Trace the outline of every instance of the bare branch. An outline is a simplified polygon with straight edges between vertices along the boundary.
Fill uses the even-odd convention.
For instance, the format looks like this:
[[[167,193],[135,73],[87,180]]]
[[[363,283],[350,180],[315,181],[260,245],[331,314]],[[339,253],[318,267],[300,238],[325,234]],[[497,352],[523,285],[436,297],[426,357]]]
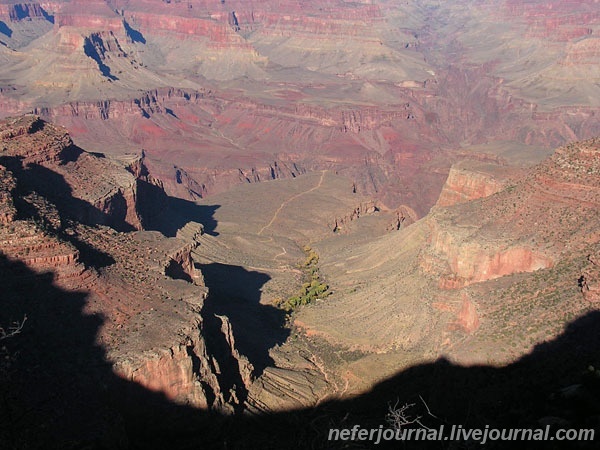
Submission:
[[[16,321],[6,330],[0,326],[0,341],[6,339],[13,337],[21,332],[27,319],[26,314],[20,322]]]
[[[426,408],[429,415],[434,418],[439,420],[439,418],[433,414],[431,412],[427,404],[424,400],[420,394],[419,397],[423,403]]]
[[[420,415],[414,418],[410,416],[407,412],[415,404],[405,404],[399,407],[398,406],[399,400],[397,400],[393,407],[390,403],[386,417],[386,421],[396,430],[400,430],[404,427],[411,424],[416,423],[421,419]]]
[[[431,429],[421,422],[422,416],[418,416],[412,417],[408,412],[409,409],[415,406],[415,404],[405,404],[399,407],[399,400],[396,400],[396,402],[393,406],[389,404],[388,412],[386,415],[386,421],[394,430],[401,430],[402,428],[412,424],[416,424],[425,429]],[[432,414],[428,406],[422,397],[419,394],[419,397],[425,406],[429,415],[437,419],[437,417]]]

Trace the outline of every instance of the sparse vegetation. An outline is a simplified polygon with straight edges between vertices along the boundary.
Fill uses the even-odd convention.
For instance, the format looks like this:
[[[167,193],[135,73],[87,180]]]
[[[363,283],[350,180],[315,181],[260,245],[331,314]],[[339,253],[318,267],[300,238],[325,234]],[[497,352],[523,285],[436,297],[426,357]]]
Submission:
[[[287,311],[291,311],[302,305],[310,304],[319,298],[325,298],[330,294],[329,287],[325,282],[321,280],[318,267],[319,257],[318,253],[309,246],[305,246],[302,250],[306,253],[306,258],[300,266],[303,272],[304,281],[301,288],[297,294],[280,303],[279,306]]]

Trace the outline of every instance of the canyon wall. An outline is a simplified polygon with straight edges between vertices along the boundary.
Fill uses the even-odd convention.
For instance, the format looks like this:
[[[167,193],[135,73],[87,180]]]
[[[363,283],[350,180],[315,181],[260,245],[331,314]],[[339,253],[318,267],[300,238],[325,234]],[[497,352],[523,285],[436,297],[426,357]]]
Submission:
[[[452,166],[449,172],[447,180],[443,187],[438,200],[435,206],[448,206],[489,196],[503,189],[508,185],[511,174],[514,178],[514,172],[518,172],[518,169],[504,167],[497,164],[484,163],[471,160],[466,160]]]
[[[598,111],[592,85],[577,83],[577,77],[592,81],[597,19],[592,3],[584,1],[557,5],[552,2],[502,2],[497,9],[488,2],[467,2],[435,8],[419,4],[398,5],[329,1],[317,5],[294,2],[154,2],[139,0],[125,2],[98,0],[36,3],[19,15],[52,14],[53,27],[23,54],[24,62],[18,64],[11,52],[6,53],[7,81],[0,89],[0,116],[29,111],[67,127],[76,139],[90,150],[115,154],[146,151],[153,160],[153,173],[170,195],[193,199],[227,190],[236,184],[290,177],[312,170],[335,170],[355,181],[357,189],[393,208],[405,204],[423,216],[436,201],[447,169],[460,158],[461,148],[505,139],[550,148],[600,133]],[[490,16],[504,23],[517,22],[496,44],[512,46],[526,30],[533,45],[538,45],[533,31],[541,23],[557,41],[552,73],[528,72],[521,59],[486,47],[478,36],[496,31],[480,18]],[[459,37],[443,25],[450,18],[454,23],[478,23]],[[560,37],[553,31],[589,29],[593,34]],[[49,68],[43,75],[27,62],[33,60]],[[555,90],[558,96],[537,99],[535,93]],[[566,76],[566,87],[545,84]],[[571,81],[578,86],[576,95],[567,95]],[[17,6],[2,4],[8,18]],[[454,54],[455,63],[439,59]]]
[[[551,157],[528,172],[526,176],[515,180],[487,196],[479,189],[474,193],[469,194],[477,200],[464,203],[452,203],[449,209],[436,208],[426,222],[430,231],[429,246],[422,256],[421,265],[426,272],[433,274],[443,274],[439,280],[440,287],[453,289],[514,273],[529,272],[553,267],[560,256],[567,251],[586,251],[585,243],[595,243],[600,241],[600,235],[591,223],[598,207],[599,189],[598,143],[597,138],[558,148]],[[484,220],[474,218],[477,207],[489,211]],[[449,190],[453,182],[451,174],[445,191]],[[450,198],[443,192],[441,200]]]
[[[516,273],[531,272],[553,266],[554,262],[551,257],[525,243],[489,241],[482,239],[474,239],[476,227],[469,231],[453,227],[445,230],[432,219],[429,223],[431,228],[430,246],[422,259],[422,268],[427,272],[438,275],[443,274],[439,279],[439,287],[445,289],[455,289],[464,287],[468,285]]]
[[[199,239],[203,231],[202,225],[192,222],[186,223],[172,239],[156,231],[143,231],[137,201],[151,202],[152,198],[142,199],[145,191],[136,190],[137,177],[145,183],[152,181],[140,160],[127,171],[125,167],[75,147],[65,131],[31,115],[0,122],[0,145],[2,149],[0,172],[0,249],[9,264],[22,264],[28,271],[22,270],[25,283],[50,277],[55,286],[68,292],[80,292],[84,299],[85,313],[103,317],[96,336],[116,374],[179,403],[231,412],[243,402],[253,377],[251,363],[236,349],[231,324],[222,328],[225,355],[208,351],[204,339],[202,309],[207,293],[202,273],[195,267],[191,252],[199,246]],[[247,385],[232,387],[221,378],[221,372],[237,370]],[[237,361],[235,369],[220,365],[218,361],[228,361],[227,356]],[[60,304],[55,307],[68,310],[70,305]],[[155,184],[152,196],[161,184]]]

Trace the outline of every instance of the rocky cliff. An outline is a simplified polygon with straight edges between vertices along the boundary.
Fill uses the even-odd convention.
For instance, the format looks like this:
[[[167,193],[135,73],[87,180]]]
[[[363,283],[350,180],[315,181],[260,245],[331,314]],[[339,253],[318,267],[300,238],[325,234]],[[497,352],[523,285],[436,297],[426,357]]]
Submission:
[[[0,125],[0,186],[0,251],[9,264],[21,264],[29,270],[32,281],[51,273],[54,285],[66,292],[82,292],[85,297],[85,310],[90,314],[101,314],[103,319],[96,336],[115,372],[125,379],[162,394],[175,402],[230,412],[244,400],[242,393],[223,385],[218,376],[223,369],[217,362],[222,356],[209,353],[204,342],[201,312],[207,292],[201,272],[196,268],[191,254],[198,246],[203,227],[190,221],[178,231],[177,237],[168,238],[156,231],[142,231],[143,221],[138,213],[142,195],[150,193],[136,188],[138,182],[148,183],[142,168],[138,173],[102,156],[88,153],[74,146],[67,132],[32,116],[4,120]],[[252,367],[236,348],[230,326],[223,328],[224,337],[248,385],[238,387],[245,392],[252,381]],[[66,311],[70,306],[59,302],[55,308]],[[33,305],[44,300],[31,298]]]
[[[109,225],[118,229],[141,229],[141,221],[135,207],[136,183],[133,177],[119,169],[114,163],[82,151],[74,145],[66,130],[53,127],[34,115],[4,122],[1,130],[2,156],[10,170],[20,170],[30,173],[35,180],[23,181],[37,187],[43,187],[49,193],[49,197],[56,202],[64,202],[61,206],[64,213],[83,222]],[[101,174],[98,177],[91,174]]]
[[[320,271],[338,289],[326,301],[300,311],[295,322],[310,336],[320,336],[332,344],[384,355],[380,359],[392,364],[406,360],[407,351],[421,359],[443,354],[468,364],[489,360],[506,362],[521,352],[528,352],[534,342],[540,342],[561,332],[567,319],[592,308],[597,300],[597,263],[600,186],[598,159],[600,144],[598,138],[562,146],[550,157],[534,167],[506,173],[505,166],[470,159],[457,165],[450,174],[438,205],[422,219],[364,243],[364,229],[352,240],[352,234],[318,243]],[[369,357],[348,367],[357,378],[368,379]]]
[[[454,165],[450,170],[445,184],[441,191],[440,196],[436,204],[438,206],[448,206],[489,196],[501,190],[508,185],[510,181],[510,177],[515,178],[520,171],[516,168],[503,167],[497,164],[484,163],[471,160],[466,160]]]
[[[432,214],[431,229],[431,251],[446,263],[449,278],[444,278],[441,283],[451,288],[517,272],[529,272],[553,266],[558,258],[565,250],[565,243],[570,242],[569,246],[571,250],[581,242],[596,242],[599,234],[583,224],[595,215],[594,209],[598,198],[598,181],[595,175],[598,171],[596,158],[598,145],[597,140],[590,140],[558,149],[552,157],[534,169],[528,176],[481,200],[480,207],[489,210],[484,221],[464,213],[473,207],[473,203],[466,203],[464,207]],[[425,257],[427,269],[433,264],[439,271],[440,267]],[[588,235],[580,227],[588,228]]]
[[[0,16],[3,20],[7,20],[11,22],[16,22],[24,19],[43,18],[44,16],[44,11],[38,3],[14,3],[10,4],[0,4]]]
[[[237,183],[295,176],[309,170],[333,169],[355,180],[358,190],[375,196],[392,209],[404,203],[423,216],[437,199],[445,174],[464,147],[503,139],[552,148],[573,140],[589,138],[600,132],[594,68],[597,18],[592,2],[525,2],[460,2],[433,7],[426,3],[382,4],[330,1],[316,5],[294,2],[154,2],[142,0],[123,1],[29,3],[18,15],[13,1],[3,5],[7,19],[24,16],[11,24],[13,37],[6,36],[0,103],[0,115],[33,112],[67,127],[80,144],[95,152],[107,147],[118,156],[144,148],[154,160],[154,170],[170,194],[189,199],[224,191]],[[38,19],[36,40],[26,49],[26,13],[37,17],[45,11],[49,18]],[[545,27],[543,38],[553,40],[553,45],[542,47],[536,30]],[[511,32],[501,35],[497,31],[503,27]],[[53,29],[41,28],[42,21]]]

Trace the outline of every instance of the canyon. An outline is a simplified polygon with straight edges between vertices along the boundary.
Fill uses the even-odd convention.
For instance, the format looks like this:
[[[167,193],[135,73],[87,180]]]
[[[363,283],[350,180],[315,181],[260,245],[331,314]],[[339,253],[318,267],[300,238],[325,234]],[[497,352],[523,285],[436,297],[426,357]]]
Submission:
[[[598,412],[592,401],[563,407],[562,387],[571,384],[594,400],[596,383],[575,379],[596,376],[598,342],[593,333],[600,296],[600,40],[600,10],[595,0],[358,1],[59,0],[41,1],[0,0],[0,360],[0,439],[17,448],[283,448],[345,448],[346,442],[328,442],[327,429],[360,423],[378,427],[395,401],[425,407],[422,417],[458,422],[463,395],[476,412],[461,424],[535,425],[549,417],[571,425],[596,427]],[[457,395],[443,393],[442,373],[455,380]],[[539,375],[540,383],[531,393],[523,386]],[[506,396],[515,402],[507,413],[499,406]]]
[[[77,143],[88,150],[123,155],[145,151],[167,192],[192,199],[224,191],[241,182],[286,178],[309,171],[330,169],[351,177],[360,191],[376,197],[391,209],[406,204],[422,217],[435,202],[451,163],[477,144],[516,141],[528,154],[599,134],[596,66],[598,14],[589,0],[570,5],[581,13],[568,16],[564,8],[539,1],[520,6],[507,1],[492,11],[486,2],[455,2],[449,6],[427,1],[406,5],[389,2],[354,4],[331,0],[317,6],[296,2],[239,2],[81,1],[33,3],[4,2],[0,17],[4,24],[0,100],[0,115],[30,112],[67,127]],[[477,19],[493,13],[496,25]],[[459,31],[464,23],[473,25],[466,34]],[[501,28],[509,30],[505,36],[496,35]],[[185,173],[186,183],[179,183],[180,173]]]
[[[441,355],[458,364],[508,364],[537,344],[558,336],[566,318],[596,310],[598,286],[600,143],[595,139],[567,145],[533,167],[507,172],[505,166],[477,161],[453,166],[437,205],[420,221],[408,207],[390,211],[356,192],[352,181],[329,170],[301,175],[293,179],[243,185],[195,202],[168,196],[159,180],[150,177],[143,157],[127,161],[87,152],[74,145],[66,131],[31,114],[0,123],[2,191],[1,197],[3,282],[9,287],[3,298],[8,318],[26,314],[28,326],[46,330],[48,342],[58,340],[65,317],[81,316],[96,323],[84,335],[96,349],[87,363],[94,376],[115,377],[109,384],[132,383],[177,405],[234,416],[242,410],[261,416],[350,397],[414,364],[435,360]],[[328,295],[290,313],[277,306],[302,283],[303,242],[317,251],[319,272],[332,288]],[[48,395],[31,388],[35,381],[25,376],[10,382],[13,396],[30,391],[29,406],[45,402]],[[33,436],[61,439],[66,431],[53,422],[40,404],[40,427],[32,428]],[[58,388],[64,398],[89,389],[74,372]],[[59,350],[27,349],[35,334],[14,341],[32,357],[44,361]],[[139,399],[119,408],[124,420],[141,421],[137,407],[144,409]],[[79,338],[61,341],[60,355],[85,351]],[[44,380],[64,371],[64,355],[48,367]],[[65,296],[84,296],[75,313]],[[110,439],[120,439],[118,430],[103,422]],[[97,371],[98,357],[110,375]],[[50,274],[51,289],[39,284]],[[520,323],[532,331],[514,333]],[[70,406],[68,414],[89,414]],[[147,205],[162,205],[159,211]],[[101,408],[111,408],[100,399]]]

